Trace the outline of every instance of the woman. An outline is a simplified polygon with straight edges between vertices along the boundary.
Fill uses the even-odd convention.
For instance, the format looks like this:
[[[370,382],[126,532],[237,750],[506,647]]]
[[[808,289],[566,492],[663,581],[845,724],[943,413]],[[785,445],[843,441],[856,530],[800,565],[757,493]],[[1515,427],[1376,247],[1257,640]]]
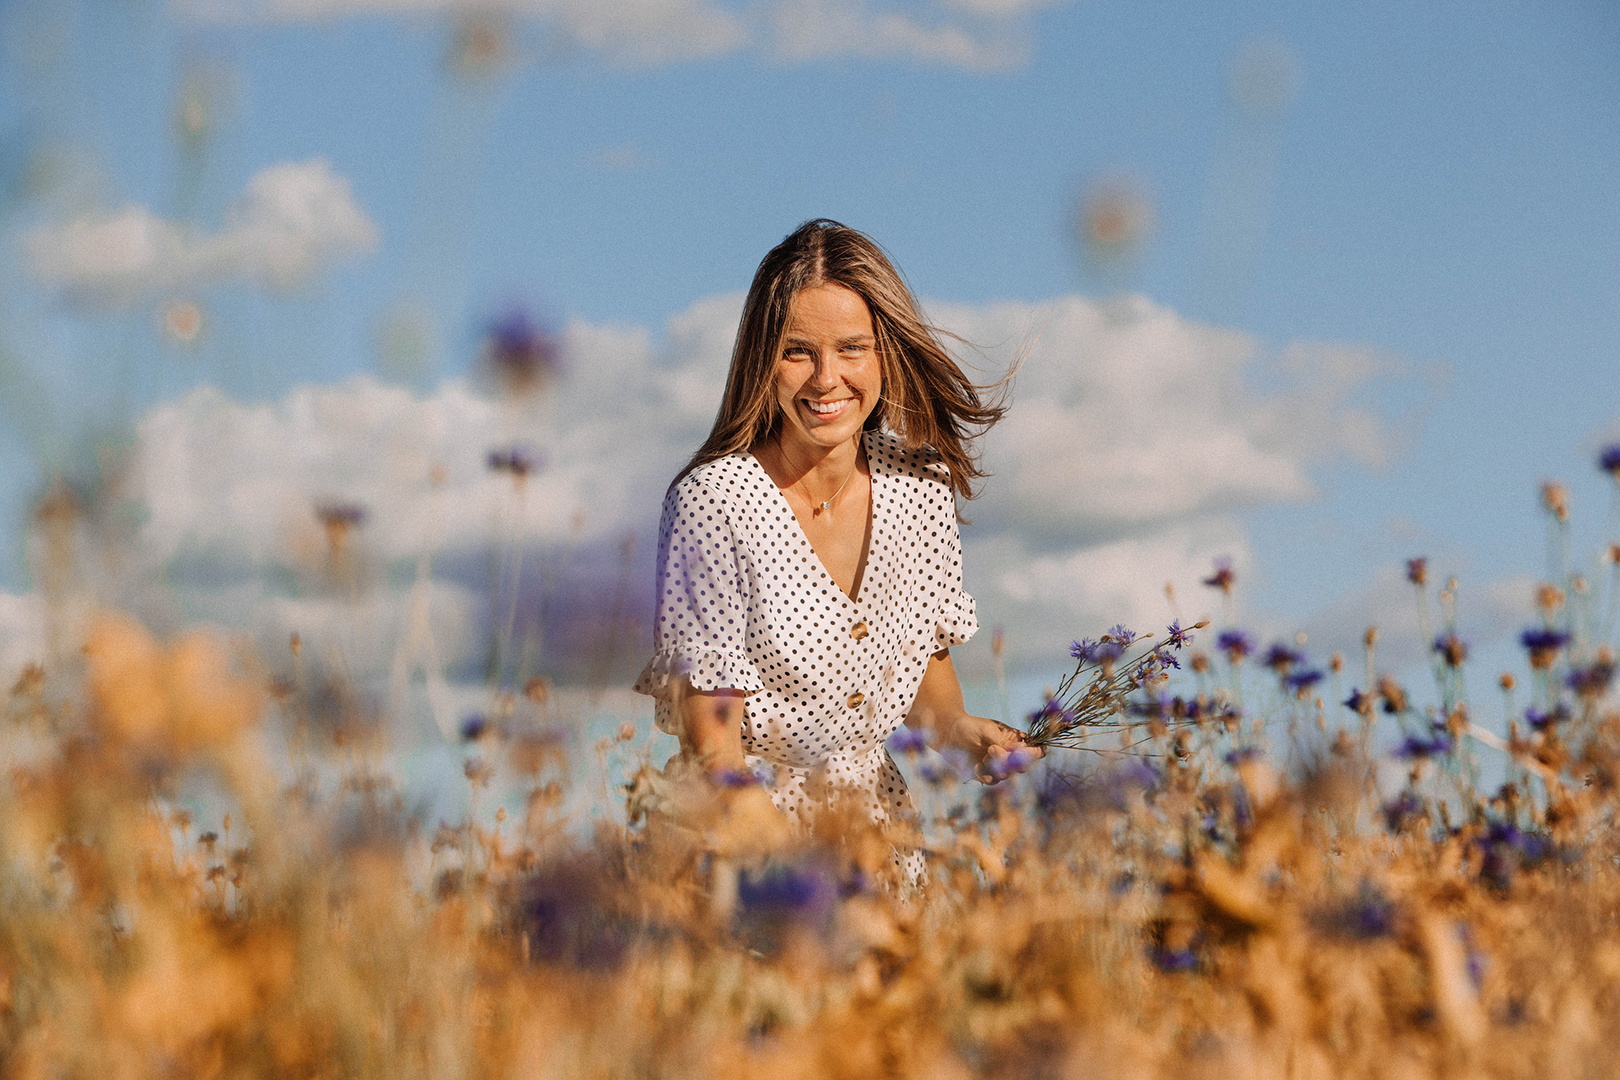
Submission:
[[[977,627],[972,598],[963,592],[955,499],[974,497],[970,482],[983,476],[969,448],[970,436],[1001,417],[943,350],[896,270],[870,238],[830,220],[804,223],[763,259],[745,303],[722,403],[710,437],[671,486],[664,504],[660,536],[655,654],[634,687],[656,698],[657,725],[681,739],[683,757],[717,777],[749,769],[774,775],[771,799],[789,818],[806,824],[822,797],[855,797],[878,824],[912,809],[906,785],[883,744],[903,722],[924,731],[934,745],[965,750],[981,779],[993,782],[1038,756],[1013,728],[967,713],[948,649],[969,639]]]

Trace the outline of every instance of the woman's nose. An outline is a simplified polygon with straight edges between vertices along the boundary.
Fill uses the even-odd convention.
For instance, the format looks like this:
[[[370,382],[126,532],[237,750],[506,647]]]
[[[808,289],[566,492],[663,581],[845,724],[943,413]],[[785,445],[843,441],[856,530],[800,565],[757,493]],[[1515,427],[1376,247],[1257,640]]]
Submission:
[[[833,371],[833,357],[826,354],[818,354],[815,361],[811,378],[812,388],[823,391],[833,389],[836,381]]]

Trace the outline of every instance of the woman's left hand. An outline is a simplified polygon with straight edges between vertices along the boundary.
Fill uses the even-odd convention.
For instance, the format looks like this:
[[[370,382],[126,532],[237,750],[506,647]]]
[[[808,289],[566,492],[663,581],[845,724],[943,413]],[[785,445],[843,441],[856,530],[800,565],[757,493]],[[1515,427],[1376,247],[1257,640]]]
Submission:
[[[1026,770],[1045,754],[1042,748],[1027,746],[1022,732],[991,719],[963,714],[956,723],[953,742],[967,753],[975,765],[975,778],[986,784],[994,784]]]
[[[937,747],[957,747],[965,752],[974,765],[976,778],[987,784],[997,783],[1028,768],[1044,754],[1044,750],[1026,745],[1023,732],[989,718],[974,716],[965,712],[963,695],[948,650],[941,650],[932,655],[906,723],[929,732]]]

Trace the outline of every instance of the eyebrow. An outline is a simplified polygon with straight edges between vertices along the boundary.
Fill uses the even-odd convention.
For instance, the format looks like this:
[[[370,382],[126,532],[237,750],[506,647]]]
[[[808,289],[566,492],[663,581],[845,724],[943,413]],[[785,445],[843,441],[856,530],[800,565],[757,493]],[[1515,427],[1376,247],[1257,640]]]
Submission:
[[[839,340],[835,343],[840,346],[863,343],[875,343],[875,335],[869,334],[848,336]],[[783,336],[782,343],[784,347],[797,345],[814,346],[814,342],[808,339],[791,335]]]

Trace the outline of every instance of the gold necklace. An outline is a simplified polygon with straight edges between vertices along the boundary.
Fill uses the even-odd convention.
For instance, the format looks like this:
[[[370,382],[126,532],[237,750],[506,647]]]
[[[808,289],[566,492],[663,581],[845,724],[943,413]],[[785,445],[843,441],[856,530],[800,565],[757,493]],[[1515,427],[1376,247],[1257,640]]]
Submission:
[[[821,512],[829,510],[833,501],[837,499],[849,482],[858,467],[858,452],[856,460],[848,474],[837,490],[827,499],[821,502],[812,509],[812,517],[818,516]]]

